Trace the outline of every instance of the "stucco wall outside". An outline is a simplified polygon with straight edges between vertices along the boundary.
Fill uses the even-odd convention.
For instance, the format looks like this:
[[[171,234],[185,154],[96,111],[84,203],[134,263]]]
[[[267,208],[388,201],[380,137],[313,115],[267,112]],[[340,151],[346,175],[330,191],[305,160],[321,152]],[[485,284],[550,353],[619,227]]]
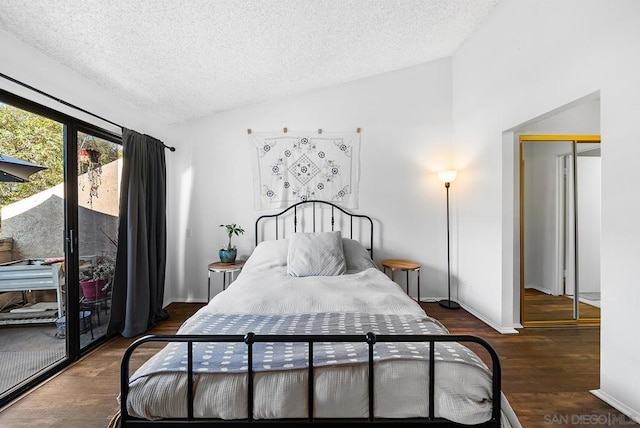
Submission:
[[[38,194],[2,208],[2,236],[13,238],[13,260],[31,258],[64,257],[64,214],[63,185],[61,184]],[[89,198],[88,187],[82,184],[87,182],[86,176],[79,176],[79,210],[78,214],[79,224],[78,236],[80,255],[91,255],[109,253],[115,254],[115,248],[106,235],[116,240],[118,224],[119,179],[122,161],[115,161],[102,167],[102,181],[97,197]]]

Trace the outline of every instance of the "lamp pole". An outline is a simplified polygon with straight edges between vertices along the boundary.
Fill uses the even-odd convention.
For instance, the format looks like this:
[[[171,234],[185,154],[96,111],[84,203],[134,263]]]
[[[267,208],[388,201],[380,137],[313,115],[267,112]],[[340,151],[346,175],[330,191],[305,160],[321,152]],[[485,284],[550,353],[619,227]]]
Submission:
[[[449,214],[449,193],[450,181],[445,181],[446,195],[446,208],[447,230],[447,269],[448,299],[439,301],[439,304],[444,307],[450,309],[458,309],[461,307],[458,303],[451,300],[451,285],[450,262],[450,237]],[[453,174],[454,179],[456,174]],[[448,177],[445,179],[450,180]]]

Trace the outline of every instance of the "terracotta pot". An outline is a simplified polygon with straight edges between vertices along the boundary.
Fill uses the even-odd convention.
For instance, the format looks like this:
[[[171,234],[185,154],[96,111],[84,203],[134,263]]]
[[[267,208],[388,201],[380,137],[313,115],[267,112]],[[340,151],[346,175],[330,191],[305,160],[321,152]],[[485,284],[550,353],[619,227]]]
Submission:
[[[87,301],[92,301],[101,299],[106,297],[107,293],[107,290],[102,290],[107,283],[107,279],[101,279],[99,280],[92,280],[80,281],[80,287],[81,285],[83,295]]]

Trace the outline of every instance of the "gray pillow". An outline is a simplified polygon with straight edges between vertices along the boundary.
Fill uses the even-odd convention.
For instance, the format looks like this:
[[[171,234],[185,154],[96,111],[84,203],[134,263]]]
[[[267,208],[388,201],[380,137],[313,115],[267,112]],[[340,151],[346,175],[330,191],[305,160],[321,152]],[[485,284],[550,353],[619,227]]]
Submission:
[[[287,273],[292,276],[296,277],[319,276],[332,276],[341,275],[346,272],[346,265],[341,234],[340,230],[331,232],[305,233],[294,233],[289,236],[289,244],[287,260]]]
[[[343,238],[343,249],[348,273],[349,272],[358,272],[370,268],[377,268],[376,264],[372,260],[369,252],[359,241],[348,238]]]

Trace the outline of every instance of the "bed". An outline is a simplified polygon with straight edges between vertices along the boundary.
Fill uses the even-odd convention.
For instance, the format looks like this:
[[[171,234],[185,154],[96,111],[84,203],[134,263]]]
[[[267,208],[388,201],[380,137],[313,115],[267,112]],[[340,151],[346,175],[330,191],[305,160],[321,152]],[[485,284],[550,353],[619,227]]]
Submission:
[[[373,260],[373,221],[367,216],[352,214],[336,205],[319,201],[304,201],[274,215],[260,216],[255,225],[256,247],[234,282],[186,321],[175,335],[150,335],[139,339],[128,348],[122,360],[119,425],[123,426],[186,425],[190,424],[243,425],[262,423],[336,423],[354,425],[377,423],[423,423],[433,426],[520,427],[518,420],[501,390],[500,361],[494,349],[480,337],[451,335],[441,323],[427,315],[420,305],[376,266]],[[132,374],[128,364],[137,348],[158,342],[167,344]],[[489,367],[472,348],[484,350],[490,361]],[[274,236],[263,239],[270,229]]]

